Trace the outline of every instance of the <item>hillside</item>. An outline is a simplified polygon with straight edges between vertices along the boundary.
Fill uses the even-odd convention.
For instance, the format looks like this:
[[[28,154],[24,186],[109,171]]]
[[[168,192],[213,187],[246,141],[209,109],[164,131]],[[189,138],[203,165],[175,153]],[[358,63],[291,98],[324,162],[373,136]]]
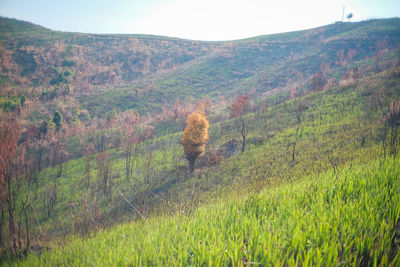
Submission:
[[[303,90],[310,77],[320,70],[327,70],[327,76],[334,76],[337,82],[352,63],[374,57],[377,52],[377,40],[384,40],[384,46],[379,49],[387,51],[398,47],[400,40],[400,19],[375,20],[356,23],[338,23],[304,31],[256,37],[250,39],[226,42],[202,42],[155,36],[123,35],[101,35],[55,32],[24,22],[1,18],[0,49],[1,91],[3,96],[23,93],[31,95],[49,94],[57,95],[68,94],[78,101],[74,108],[87,107],[90,113],[95,116],[108,111],[115,107],[121,110],[133,109],[143,115],[147,112],[161,111],[161,105],[167,105],[176,100],[200,99],[206,97],[231,96],[248,92],[252,87],[259,95],[279,87],[295,86]]]
[[[392,229],[399,226],[400,200],[399,165],[392,160],[371,162],[368,166],[356,165],[338,173],[339,178],[335,178],[332,172],[323,173],[316,177],[309,177],[300,182],[284,184],[247,198],[231,198],[229,202],[221,202],[198,209],[192,216],[178,215],[122,225],[98,233],[85,239],[75,236],[68,239],[65,246],[57,246],[52,251],[43,253],[40,257],[31,255],[19,265],[24,266],[84,265],[89,266],[139,266],[143,265],[160,266],[205,265],[220,266],[275,265],[303,266],[370,265],[375,264],[396,266],[400,263],[400,259],[394,248]]]
[[[25,22],[0,18],[1,89],[0,104],[0,169],[1,202],[0,231],[0,264],[11,265],[233,265],[259,264],[264,265],[395,265],[399,263],[399,201],[400,101],[400,19],[373,20],[355,23],[338,23],[304,31],[262,36],[229,42],[202,42],[147,35],[100,35],[57,32]],[[188,115],[202,107],[210,123],[208,143],[204,155],[196,160],[194,173],[190,172],[181,140]],[[235,106],[240,99],[245,100],[239,115],[235,114]]]
[[[288,264],[303,263],[328,265],[347,264],[398,263],[398,242],[392,237],[398,235],[399,201],[398,158],[383,157],[382,148],[389,145],[383,136],[383,128],[379,106],[375,106],[376,86],[384,89],[384,95],[388,101],[399,98],[399,67],[360,79],[357,84],[349,87],[338,87],[312,94],[253,113],[245,115],[252,128],[245,153],[240,153],[238,145],[234,146],[232,155],[226,146],[239,136],[234,120],[211,124],[209,149],[205,158],[197,163],[198,170],[193,174],[188,173],[178,135],[169,135],[141,143],[134,151],[133,178],[125,177],[124,152],[110,149],[107,153],[111,160],[111,180],[106,194],[102,195],[99,154],[65,163],[60,177],[60,166],[43,170],[37,177],[37,182],[22,185],[21,201],[37,192],[35,207],[40,224],[33,219],[32,236],[58,236],[64,233],[77,232],[84,236],[72,236],[61,242],[57,238],[46,246],[52,246],[48,252],[37,243],[33,246],[43,253],[40,257],[33,254],[17,264],[29,265],[112,265],[118,262],[122,265],[165,265],[188,264],[245,265],[249,262],[267,264]],[[134,218],[137,222],[121,225],[93,234],[93,230],[105,225],[113,225]],[[213,149],[225,152],[223,157],[210,163],[210,154]],[[292,150],[298,126],[301,132],[293,161]],[[301,115],[301,123],[297,122],[295,110],[304,105],[309,106]],[[84,175],[86,166],[91,166],[91,179],[87,181]],[[55,193],[58,199],[49,207]]]

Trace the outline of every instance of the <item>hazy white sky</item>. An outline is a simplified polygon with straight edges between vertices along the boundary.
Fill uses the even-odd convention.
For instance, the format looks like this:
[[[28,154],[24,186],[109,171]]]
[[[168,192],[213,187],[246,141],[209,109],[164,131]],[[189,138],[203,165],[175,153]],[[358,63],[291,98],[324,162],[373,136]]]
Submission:
[[[352,12],[354,16],[352,22],[371,18],[400,17],[400,5],[398,0],[273,0],[138,0],[0,0],[0,15],[29,21],[55,30],[94,33],[133,33],[152,34],[200,40],[227,40],[244,38],[258,35],[290,31],[310,28],[332,23],[342,19],[342,11],[344,5],[346,14]]]

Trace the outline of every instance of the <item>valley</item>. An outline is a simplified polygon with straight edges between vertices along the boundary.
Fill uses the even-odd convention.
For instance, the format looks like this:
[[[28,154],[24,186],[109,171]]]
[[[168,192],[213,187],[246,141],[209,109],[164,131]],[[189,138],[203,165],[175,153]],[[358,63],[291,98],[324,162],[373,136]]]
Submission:
[[[400,128],[400,19],[383,19],[349,23],[341,22],[309,30],[262,36],[235,41],[207,42],[146,35],[104,35],[58,32],[25,22],[0,18],[0,84],[2,176],[1,264],[29,266],[80,265],[84,266],[191,265],[241,266],[246,265],[399,265],[399,245],[400,189],[399,170]],[[181,142],[189,114],[201,109],[209,120],[208,141],[203,156],[196,159],[192,173]]]

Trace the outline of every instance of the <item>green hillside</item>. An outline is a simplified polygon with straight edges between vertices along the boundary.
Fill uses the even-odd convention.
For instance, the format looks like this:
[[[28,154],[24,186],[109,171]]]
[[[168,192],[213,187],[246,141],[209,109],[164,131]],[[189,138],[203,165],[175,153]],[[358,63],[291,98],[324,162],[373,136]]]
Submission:
[[[310,266],[363,265],[400,265],[399,238],[400,195],[399,170],[400,130],[400,18],[348,23],[337,23],[309,30],[263,36],[228,42],[203,42],[147,35],[100,35],[57,32],[25,22],[0,17],[0,188],[0,265],[51,266],[221,265],[226,266],[257,265]],[[190,172],[181,140],[188,116],[202,106],[210,124],[208,142],[204,155],[196,160],[194,173]],[[247,101],[240,113],[235,113],[235,105],[241,97]]]
[[[216,215],[214,222],[221,216],[233,216],[224,208],[244,210],[246,198],[253,206],[279,198],[276,194],[293,196],[293,199],[284,197],[283,214],[268,213],[279,227],[285,227],[287,239],[283,249],[276,250],[270,258],[254,246],[246,253],[241,242],[237,244],[231,240],[237,240],[237,235],[248,241],[253,226],[259,231],[265,221],[258,218],[252,225],[250,220],[244,233],[226,229],[227,233],[219,238],[227,238],[226,248],[231,252],[218,257],[222,244],[213,243],[218,249],[208,246],[196,254],[187,252],[188,246],[201,246],[216,239],[211,232],[219,235],[224,233],[198,229],[202,234],[192,243],[170,241],[175,245],[167,249],[178,249],[174,253],[166,251],[165,259],[161,258],[159,264],[185,262],[190,258],[198,263],[219,258],[221,262],[244,263],[245,259],[278,263],[284,258],[291,261],[322,260],[323,265],[338,262],[338,257],[348,263],[360,261],[368,255],[367,263],[374,260],[381,262],[392,261],[396,246],[386,249],[385,242],[390,242],[399,209],[399,201],[393,198],[388,206],[394,215],[386,220],[385,213],[374,219],[374,228],[365,229],[365,236],[369,237],[381,227],[392,230],[376,244],[371,241],[360,239],[359,243],[351,243],[353,235],[361,226],[352,218],[328,236],[335,238],[349,227],[348,234],[340,238],[341,247],[330,247],[331,239],[326,239],[318,232],[319,222],[314,222],[309,226],[302,221],[291,219],[293,229],[298,229],[299,240],[292,240],[292,231],[283,223],[279,224],[282,218],[291,214],[300,216],[299,206],[310,212],[310,221],[320,218],[326,218],[326,224],[335,223],[347,212],[361,218],[367,210],[360,211],[359,201],[372,202],[371,195],[376,195],[375,191],[365,192],[365,183],[356,184],[361,188],[353,188],[353,183],[358,183],[363,175],[358,172],[369,164],[388,164],[397,171],[395,161],[374,160],[381,156],[382,126],[379,108],[372,106],[376,87],[384,86],[387,99],[399,99],[399,68],[361,79],[356,86],[336,88],[307,96],[268,108],[265,112],[250,113],[246,115],[252,129],[248,139],[248,147],[244,153],[239,153],[238,144],[233,150],[233,155],[228,155],[227,144],[238,142],[239,134],[233,120],[211,124],[209,147],[225,152],[225,157],[215,165],[209,165],[206,160],[197,162],[198,171],[192,175],[188,174],[178,134],[169,135],[142,143],[135,149],[133,178],[125,178],[123,153],[117,150],[108,151],[111,162],[111,182],[105,195],[101,193],[99,185],[99,171],[95,156],[64,163],[62,175],[57,177],[61,166],[46,169],[39,174],[37,184],[23,184],[21,200],[37,191],[38,198],[35,205],[38,212],[32,235],[59,235],[76,232],[87,234],[104,224],[108,225],[133,219],[141,220],[143,216],[151,220],[126,227],[139,227],[137,231],[161,227],[159,240],[163,234],[161,225],[165,220],[180,229],[205,218],[208,204]],[[122,256],[120,249],[104,251],[105,257],[89,256],[91,250],[83,249],[80,257],[66,249],[57,250],[50,257],[58,258],[62,262],[43,261],[48,264],[90,264],[94,257],[100,261],[92,264],[109,264]],[[146,259],[156,260],[156,255],[163,255],[156,247],[146,246],[147,252],[140,252],[134,247],[137,241],[131,240],[133,248],[123,243],[130,255],[126,264],[138,261],[150,264]],[[398,190],[396,180],[397,174],[386,176],[392,189],[369,186],[370,190],[382,190],[382,197],[391,199],[390,194]],[[332,195],[332,201],[339,210],[320,210],[330,203],[326,191],[336,187],[347,191]],[[368,176],[379,181],[386,171],[371,166]],[[108,243],[113,233],[113,230],[94,236],[105,241],[93,241],[101,246],[102,242]],[[301,130],[294,161],[292,159],[292,146],[298,126]],[[346,201],[341,198],[344,193],[352,195],[351,207],[340,205],[334,201]],[[315,250],[308,250],[309,235],[320,241]],[[79,238],[71,243],[71,250],[77,246],[74,242],[85,242],[98,253],[103,253],[88,241]],[[296,121],[296,109],[304,104],[308,107],[301,115],[300,125]],[[85,185],[85,161],[90,165],[91,180]],[[58,200],[50,211],[49,202],[55,188]],[[305,197],[302,192],[306,193],[312,185],[316,193]],[[376,207],[381,207],[380,200],[374,199]],[[357,209],[360,214],[350,212],[346,209]],[[363,199],[353,192],[363,192]],[[150,237],[132,236],[143,240]],[[152,234],[150,242],[157,242]],[[379,247],[369,254],[371,247]],[[196,212],[198,206],[207,205]],[[260,190],[264,193],[253,195]],[[337,216],[332,218],[330,211]],[[255,211],[251,208],[251,217]],[[132,206],[139,210],[140,215]]]

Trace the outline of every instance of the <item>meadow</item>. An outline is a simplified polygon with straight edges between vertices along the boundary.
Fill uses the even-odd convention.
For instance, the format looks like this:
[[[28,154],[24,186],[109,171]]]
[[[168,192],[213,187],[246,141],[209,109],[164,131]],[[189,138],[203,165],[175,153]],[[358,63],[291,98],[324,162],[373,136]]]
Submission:
[[[400,203],[400,167],[398,158],[381,158],[367,164],[347,165],[335,174],[331,171],[324,172],[319,175],[304,177],[298,181],[279,184],[252,195],[243,197],[237,194],[226,200],[203,206],[190,215],[178,214],[172,216],[154,217],[147,220],[119,225],[109,230],[103,230],[86,238],[71,236],[61,244],[56,244],[51,250],[40,255],[31,255],[16,264],[23,266],[73,266],[190,266],[207,265],[242,266],[246,265],[279,266],[305,266],[370,265],[397,266],[400,262],[400,257],[398,251]]]

